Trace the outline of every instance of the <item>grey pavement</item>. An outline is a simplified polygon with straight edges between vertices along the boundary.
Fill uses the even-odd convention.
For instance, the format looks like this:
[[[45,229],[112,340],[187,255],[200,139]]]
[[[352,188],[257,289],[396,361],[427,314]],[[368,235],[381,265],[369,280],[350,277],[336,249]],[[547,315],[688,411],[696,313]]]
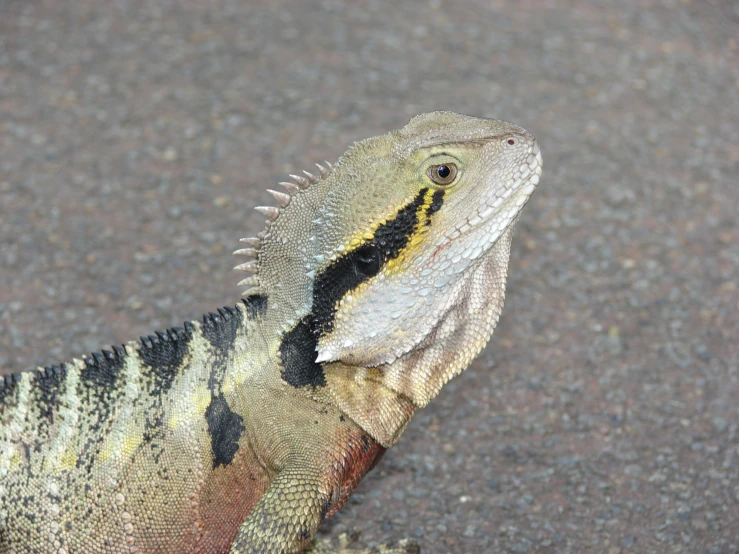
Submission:
[[[545,161],[541,186],[523,214],[514,242],[507,305],[493,340],[480,357],[415,418],[402,440],[361,484],[349,504],[323,528],[332,535],[356,526],[366,545],[409,535],[421,541],[425,553],[737,553],[739,548],[739,3],[732,1],[642,0],[390,1],[5,0],[0,3],[0,367],[14,371],[60,361],[159,330],[239,300],[231,252],[263,223],[251,207],[271,201],[263,189],[319,160],[335,160],[352,141],[400,127],[415,113],[441,108],[513,121],[538,136]]]

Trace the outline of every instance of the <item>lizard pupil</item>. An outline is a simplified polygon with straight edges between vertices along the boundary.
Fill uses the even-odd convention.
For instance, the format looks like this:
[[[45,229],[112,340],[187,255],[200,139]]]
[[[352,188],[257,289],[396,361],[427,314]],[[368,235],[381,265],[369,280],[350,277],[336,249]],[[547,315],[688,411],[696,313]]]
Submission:
[[[438,185],[447,185],[453,182],[457,174],[457,168],[455,164],[440,164],[438,165],[434,165],[428,168],[427,174],[434,183]]]

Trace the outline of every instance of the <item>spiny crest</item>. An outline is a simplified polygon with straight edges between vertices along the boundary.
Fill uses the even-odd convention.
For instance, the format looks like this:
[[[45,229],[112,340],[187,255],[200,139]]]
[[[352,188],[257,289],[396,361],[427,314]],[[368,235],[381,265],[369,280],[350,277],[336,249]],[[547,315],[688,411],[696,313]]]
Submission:
[[[237,286],[250,287],[243,292],[244,296],[261,292],[258,275],[260,250],[261,252],[262,239],[268,236],[270,226],[290,203],[292,197],[307,189],[312,185],[329,175],[334,166],[326,160],[324,165],[315,163],[320,175],[315,175],[307,171],[303,171],[305,176],[290,174],[293,182],[279,182],[278,184],[287,191],[286,193],[270,189],[266,190],[277,200],[278,206],[258,206],[253,209],[267,217],[265,229],[255,237],[240,238],[240,242],[244,243],[248,246],[237,250],[232,254],[251,258],[251,260],[236,266],[235,270],[254,273],[255,274],[240,281]]]

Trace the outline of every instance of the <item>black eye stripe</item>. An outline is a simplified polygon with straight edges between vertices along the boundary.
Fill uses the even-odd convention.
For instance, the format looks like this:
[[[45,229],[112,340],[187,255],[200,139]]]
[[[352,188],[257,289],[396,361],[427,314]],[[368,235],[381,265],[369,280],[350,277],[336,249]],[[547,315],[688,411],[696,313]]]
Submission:
[[[379,226],[374,233],[374,238],[361,247],[351,251],[334,262],[318,275],[314,284],[312,309],[315,326],[314,331],[320,336],[332,331],[337,302],[347,293],[377,274],[388,261],[398,256],[415,231],[418,220],[418,210],[423,204],[428,189],[422,189],[412,203],[400,210],[395,218]],[[379,251],[379,262],[373,272],[359,273],[353,270],[364,255],[369,247]]]
[[[315,351],[319,338],[333,330],[337,304],[347,293],[378,274],[386,263],[400,254],[416,231],[419,221],[419,211],[426,201],[428,189],[423,188],[412,202],[400,210],[394,218],[379,226],[375,231],[373,239],[340,257],[318,274],[314,282],[312,311],[301,319],[296,325],[284,335],[280,347],[280,351],[284,368],[282,378],[295,387],[310,386],[326,386],[322,366],[315,362]],[[433,194],[431,204],[425,209],[427,217],[439,210],[443,201],[444,191],[440,190]],[[426,225],[431,222],[426,216]],[[309,353],[310,360],[304,353]]]
[[[433,194],[432,201],[427,212],[429,216],[435,213],[441,209],[443,203],[445,192],[444,190],[438,190]],[[431,221],[430,217],[426,221],[427,225],[430,225]]]

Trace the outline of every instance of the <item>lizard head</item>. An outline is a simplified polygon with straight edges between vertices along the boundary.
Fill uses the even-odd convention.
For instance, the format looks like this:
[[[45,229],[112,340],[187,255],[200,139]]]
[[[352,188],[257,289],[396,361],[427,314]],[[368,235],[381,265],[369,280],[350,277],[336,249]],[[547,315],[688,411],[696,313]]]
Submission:
[[[448,112],[434,112],[415,117],[402,129],[355,144],[324,176],[294,196],[262,236],[257,275],[260,288],[283,293],[280,300],[286,323],[279,332],[302,324],[314,342],[317,363],[384,368],[385,384],[422,405],[426,403],[451,376],[464,369],[489,339],[502,308],[512,226],[539,180],[542,162],[536,139],[527,131],[506,122],[469,117]],[[295,313],[304,314],[298,322]]]

